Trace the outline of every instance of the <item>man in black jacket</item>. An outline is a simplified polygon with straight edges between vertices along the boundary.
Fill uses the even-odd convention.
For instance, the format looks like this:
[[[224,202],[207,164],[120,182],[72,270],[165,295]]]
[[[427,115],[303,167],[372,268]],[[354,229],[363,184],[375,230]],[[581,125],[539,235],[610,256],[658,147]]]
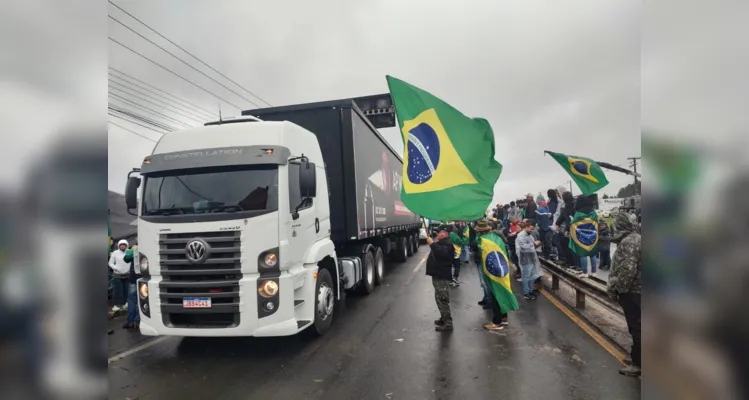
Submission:
[[[435,292],[435,298],[441,317],[435,321],[435,330],[440,331],[451,331],[453,328],[449,304],[449,297],[450,283],[452,279],[452,269],[455,251],[446,226],[444,225],[438,228],[437,242],[430,237],[427,238],[427,242],[430,246],[431,251],[428,257],[426,267],[426,275],[431,276]]]

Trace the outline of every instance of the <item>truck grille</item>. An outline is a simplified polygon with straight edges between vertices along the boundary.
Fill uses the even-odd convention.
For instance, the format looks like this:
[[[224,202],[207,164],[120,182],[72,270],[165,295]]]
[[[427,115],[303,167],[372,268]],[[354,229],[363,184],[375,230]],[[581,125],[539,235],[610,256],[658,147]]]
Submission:
[[[159,288],[162,316],[165,326],[180,328],[221,328],[238,326],[240,322],[239,305],[239,281],[242,277],[241,270],[241,233],[237,231],[186,233],[160,235],[159,244],[160,265],[162,278]],[[195,263],[187,258],[186,246],[197,238],[208,245],[207,254],[203,261]],[[186,309],[182,306],[184,297],[211,298],[211,307],[204,309]]]

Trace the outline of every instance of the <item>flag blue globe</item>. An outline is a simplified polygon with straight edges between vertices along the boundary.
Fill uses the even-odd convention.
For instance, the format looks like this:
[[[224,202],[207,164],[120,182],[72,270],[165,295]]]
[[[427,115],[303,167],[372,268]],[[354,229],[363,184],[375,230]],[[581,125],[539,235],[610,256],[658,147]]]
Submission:
[[[505,276],[509,273],[509,266],[507,260],[501,252],[497,251],[492,251],[487,254],[484,260],[485,265],[489,273],[494,276],[501,278]]]
[[[440,145],[438,136],[432,127],[425,123],[421,123],[409,131],[408,140],[408,160],[407,175],[410,182],[417,184],[422,184],[430,180],[433,176],[440,160]]]

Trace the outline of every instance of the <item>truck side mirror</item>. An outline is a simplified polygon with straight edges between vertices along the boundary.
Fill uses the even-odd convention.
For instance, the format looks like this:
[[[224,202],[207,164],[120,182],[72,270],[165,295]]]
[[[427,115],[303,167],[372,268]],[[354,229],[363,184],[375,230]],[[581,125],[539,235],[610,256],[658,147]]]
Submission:
[[[301,164],[299,171],[299,178],[300,192],[302,197],[309,197],[314,198],[316,195],[316,171],[315,164],[311,162],[305,162]]]
[[[126,185],[125,194],[125,200],[128,212],[134,215],[138,214],[133,214],[129,211],[137,208],[137,191],[140,185],[141,181],[140,177],[133,177],[129,177]]]

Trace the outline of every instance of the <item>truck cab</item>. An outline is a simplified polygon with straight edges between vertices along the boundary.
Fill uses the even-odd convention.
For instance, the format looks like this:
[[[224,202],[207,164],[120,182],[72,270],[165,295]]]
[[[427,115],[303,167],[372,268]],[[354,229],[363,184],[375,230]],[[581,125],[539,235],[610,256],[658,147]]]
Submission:
[[[139,176],[129,177],[126,190],[127,207],[138,211],[139,262],[143,277],[138,283],[141,334],[147,335],[208,336],[288,336],[310,327],[322,335],[330,326],[336,301],[340,296],[338,259],[330,235],[330,214],[326,173],[319,143],[313,133],[293,123],[281,121],[267,122],[247,116],[167,134],[157,143],[152,154],[144,159]]]

